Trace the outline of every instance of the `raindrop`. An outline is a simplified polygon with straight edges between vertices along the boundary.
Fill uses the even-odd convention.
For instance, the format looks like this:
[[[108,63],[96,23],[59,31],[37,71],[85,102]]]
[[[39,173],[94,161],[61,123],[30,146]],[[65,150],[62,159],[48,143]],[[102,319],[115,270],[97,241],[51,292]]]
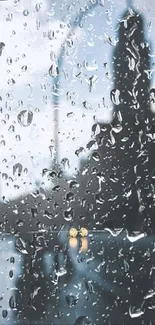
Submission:
[[[31,208],[31,213],[33,218],[36,218],[38,216],[38,212],[36,208]]]
[[[14,165],[13,168],[13,175],[17,175],[20,176],[22,172],[23,167],[22,166],[20,163],[18,163]]]
[[[138,232],[134,231],[136,232],[133,232],[132,236],[131,234],[130,236],[127,231],[127,238],[130,242],[135,242],[141,239],[142,237],[143,239],[146,235],[146,233],[141,233],[137,231]]]
[[[13,257],[10,258],[10,263],[15,263],[15,258]]]
[[[84,155],[84,151],[85,151],[83,147],[80,147],[79,149],[75,151],[75,153],[79,158],[83,153]]]
[[[9,305],[11,309],[16,309],[17,306],[16,299],[15,295],[12,295],[9,300]]]
[[[119,105],[121,102],[120,94],[120,90],[116,89],[112,89],[114,90],[111,90],[110,96],[111,100],[115,105]]]
[[[15,84],[15,80],[11,78],[11,79],[8,80],[8,85],[12,86],[13,85]]]
[[[7,310],[3,310],[2,313],[2,317],[5,318],[6,318],[8,314]]]
[[[129,314],[131,318],[137,318],[144,314],[144,313],[145,312],[140,309],[135,310],[135,308],[131,308],[131,305],[129,309]]]
[[[51,66],[49,70],[49,75],[54,78],[58,76],[59,74],[59,70],[58,65],[54,62]]]
[[[21,139],[20,135],[16,135],[16,137],[15,137],[17,141],[21,141]]]
[[[92,108],[91,104],[90,104],[86,101],[84,101],[83,104],[84,108],[88,110],[91,110]]]
[[[66,169],[70,168],[70,166],[69,159],[67,158],[63,158],[61,162],[62,166],[63,164],[64,169]]]
[[[12,133],[15,132],[15,127],[12,125],[11,125],[8,130],[8,131]]]
[[[9,273],[9,277],[12,278],[13,278],[13,270],[10,270]]]
[[[17,118],[20,125],[24,127],[25,127],[29,126],[32,122],[33,118],[33,113],[31,111],[27,110],[24,110],[19,113]]]
[[[79,298],[73,295],[67,295],[66,298],[67,303],[69,307],[73,307],[74,306],[78,303],[79,299]]]
[[[93,293],[93,286],[91,280],[86,280],[85,283],[86,288],[89,293]]]
[[[92,154],[92,158],[96,161],[99,161],[100,160],[100,156],[98,152],[96,151]]]
[[[23,68],[21,68],[23,72],[27,71],[27,66],[25,65],[23,66],[21,67]]]
[[[43,3],[37,3],[35,7],[36,11],[39,12],[41,8],[42,4]]]
[[[73,202],[75,199],[74,193],[70,192],[69,191],[66,195],[66,201],[71,202]]]
[[[10,57],[8,57],[6,61],[8,65],[11,65],[12,63],[12,58]]]
[[[0,42],[0,57],[2,54],[2,52],[5,46],[6,45],[2,42]]]
[[[67,221],[72,221],[73,220],[74,210],[71,208],[70,208],[65,211],[64,212],[64,219]]]
[[[29,11],[25,9],[23,12],[24,17],[25,16],[28,16],[29,15]]]
[[[49,220],[53,219],[53,217],[52,213],[51,213],[47,210],[46,209],[43,215],[45,217],[49,219]]]
[[[150,91],[150,100],[151,108],[153,111],[154,113],[155,111],[155,88],[152,88]]]
[[[94,75],[93,75],[89,78],[88,82],[89,88],[89,92],[93,92],[92,91],[94,87],[98,81],[98,76]]]
[[[27,250],[26,249],[26,244],[23,239],[22,239],[18,237],[15,242],[15,248],[20,252],[24,254],[28,254]]]
[[[41,26],[40,21],[41,20],[36,20],[36,27],[38,31],[40,28],[40,24]]]
[[[115,133],[117,133],[121,132],[123,128],[122,129],[122,125],[116,125],[116,126],[112,128],[112,131]]]
[[[7,180],[8,179],[8,175],[6,173],[2,173],[2,179]]]
[[[20,219],[18,220],[17,220],[16,224],[18,225],[16,226],[22,227],[24,225],[24,221]]]
[[[94,140],[92,140],[87,144],[86,148],[89,150],[97,149],[98,145],[97,147],[97,142]]]
[[[73,181],[75,180],[71,181],[69,186],[71,190],[72,189],[76,189],[75,188],[79,187],[79,183],[78,185],[77,181]]]
[[[100,125],[98,124],[94,124],[92,127],[92,134],[93,136],[97,136],[100,132]]]

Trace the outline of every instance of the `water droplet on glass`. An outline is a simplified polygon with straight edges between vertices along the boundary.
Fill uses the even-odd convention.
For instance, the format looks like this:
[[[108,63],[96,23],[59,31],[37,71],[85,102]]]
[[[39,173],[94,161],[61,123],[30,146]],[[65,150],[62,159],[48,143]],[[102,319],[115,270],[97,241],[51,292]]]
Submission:
[[[137,318],[144,314],[144,311],[140,309],[137,309],[133,307],[132,309],[130,305],[129,310],[129,314],[131,318]]]
[[[16,137],[15,137],[17,141],[21,141],[21,139],[20,135],[16,135]]]
[[[92,127],[92,135],[96,137],[100,132],[100,125],[98,124],[94,124]]]
[[[152,88],[150,91],[150,102],[152,111],[155,112],[155,88]]]
[[[43,3],[37,3],[35,7],[36,11],[39,12],[41,8],[42,4]]]
[[[86,147],[88,150],[98,149],[96,148],[98,148],[97,143],[95,140],[91,140],[91,142],[90,140]]]
[[[41,25],[40,20],[36,20],[36,26],[37,30],[39,30]]]
[[[13,270],[10,270],[9,273],[9,277],[12,278],[13,276]]]
[[[123,128],[122,125],[116,125],[116,126],[112,128],[112,130],[114,133],[118,133],[122,131]]]
[[[69,210],[64,211],[64,219],[67,221],[72,221],[73,220],[74,210],[71,208],[67,209]]]
[[[23,12],[24,17],[25,16],[28,16],[29,15],[29,11],[25,9]]]
[[[94,87],[98,81],[98,76],[94,75],[90,77],[88,81],[89,88],[89,92],[93,92],[92,91]]]
[[[33,113],[31,111],[27,110],[24,110],[19,113],[17,118],[20,125],[24,127],[25,127],[29,126],[32,122],[33,118]]]
[[[16,309],[17,306],[16,299],[15,295],[12,295],[9,300],[9,305],[11,309]]]
[[[15,242],[15,248],[20,252],[24,254],[28,254],[27,250],[26,249],[26,244],[24,240],[18,237]]]
[[[2,317],[5,318],[7,317],[8,313],[8,311],[6,310],[2,310]]]
[[[73,202],[75,199],[74,193],[70,192],[69,191],[66,195],[66,201],[71,202]]]
[[[2,42],[0,42],[0,57],[2,54],[2,52],[5,46],[6,45]]]
[[[137,231],[134,231],[130,236],[128,232],[127,233],[127,239],[131,242],[135,242],[141,239],[142,237],[143,239],[146,235],[146,233],[141,233]]]
[[[91,104],[90,104],[86,101],[84,101],[83,104],[84,108],[88,110],[91,110],[92,108]]]
[[[92,158],[96,161],[99,161],[100,160],[100,156],[98,152],[96,151],[92,154]]]
[[[22,227],[24,225],[24,221],[20,219],[18,220],[17,220],[16,224],[18,225],[16,226]]]
[[[15,263],[15,258],[13,257],[10,258],[10,263]]]
[[[85,283],[86,289],[89,293],[93,293],[93,288],[92,281],[90,280],[86,280]]]
[[[33,218],[36,218],[38,216],[38,212],[36,208],[31,208],[31,213]]]
[[[80,147],[79,149],[75,151],[75,154],[79,157],[83,155],[85,151],[83,147]]]
[[[11,125],[8,130],[8,131],[12,133],[15,132],[15,128],[14,125]]]
[[[54,78],[58,76],[59,74],[59,70],[58,65],[54,62],[51,66],[49,70],[49,75]]]
[[[12,58],[10,57],[8,57],[6,62],[7,62],[8,65],[11,65],[12,63]]]
[[[23,66],[21,67],[23,68],[21,68],[23,72],[27,71],[27,66],[25,65]]]
[[[76,189],[75,188],[79,187],[79,183],[78,185],[77,181],[73,181],[75,180],[71,181],[69,186],[71,190],[72,189]]]
[[[11,78],[11,79],[8,80],[8,85],[13,86],[15,84],[15,80]]]
[[[73,307],[74,306],[78,303],[79,299],[79,298],[73,295],[67,295],[66,298],[67,303],[69,307]]]
[[[112,89],[114,90],[111,90],[110,96],[111,100],[115,105],[119,105],[121,102],[120,94],[120,90],[116,89]]]
[[[18,163],[14,165],[13,168],[13,175],[15,175],[20,176],[22,172],[23,167],[22,166],[20,163]]]

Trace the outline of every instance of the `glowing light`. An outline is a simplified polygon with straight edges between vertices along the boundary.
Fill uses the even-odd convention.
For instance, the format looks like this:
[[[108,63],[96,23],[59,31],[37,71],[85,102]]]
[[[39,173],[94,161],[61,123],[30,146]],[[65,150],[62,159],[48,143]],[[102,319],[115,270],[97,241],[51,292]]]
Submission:
[[[76,228],[71,228],[69,231],[69,235],[72,237],[76,237],[78,234],[78,232]]]
[[[76,237],[70,237],[69,240],[69,244],[71,248],[76,248],[77,246],[77,244],[78,242]]]
[[[80,230],[80,235],[83,237],[88,235],[88,230],[86,228],[82,227]]]
[[[79,251],[83,252],[86,252],[88,249],[88,238],[87,237],[83,237],[81,240],[81,250]]]

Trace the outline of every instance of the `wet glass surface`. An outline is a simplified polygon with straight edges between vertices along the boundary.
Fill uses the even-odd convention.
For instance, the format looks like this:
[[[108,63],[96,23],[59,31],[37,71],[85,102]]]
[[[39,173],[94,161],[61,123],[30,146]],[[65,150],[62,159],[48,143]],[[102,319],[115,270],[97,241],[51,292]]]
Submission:
[[[151,0],[124,1],[101,0],[55,1],[11,0],[0,2],[0,135],[0,324],[46,324],[51,325],[154,324],[155,294],[154,254],[155,214],[155,156],[154,152],[155,130],[155,114],[154,35],[155,27],[154,23],[155,3]]]

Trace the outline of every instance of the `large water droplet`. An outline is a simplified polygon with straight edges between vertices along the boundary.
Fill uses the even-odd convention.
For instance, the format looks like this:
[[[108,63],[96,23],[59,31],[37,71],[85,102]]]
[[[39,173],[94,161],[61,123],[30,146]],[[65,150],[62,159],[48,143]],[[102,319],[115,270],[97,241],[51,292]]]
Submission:
[[[59,70],[58,65],[54,62],[51,66],[49,70],[49,75],[52,77],[57,77],[59,74]]]
[[[67,209],[69,210],[64,211],[64,219],[67,221],[71,221],[73,218],[74,210],[71,208]]]
[[[111,100],[115,105],[119,105],[121,102],[120,94],[120,90],[116,89],[112,89],[114,90],[111,90],[110,96]]]
[[[29,126],[32,122],[33,118],[33,113],[31,111],[27,110],[24,110],[19,113],[17,119],[18,117],[18,121],[21,126],[25,127]]]
[[[129,309],[129,314],[131,318],[137,318],[144,314],[144,311],[140,309],[131,308],[131,305]]]
[[[16,299],[15,295],[12,295],[9,300],[9,305],[11,309],[16,309],[17,303],[16,304]]]

